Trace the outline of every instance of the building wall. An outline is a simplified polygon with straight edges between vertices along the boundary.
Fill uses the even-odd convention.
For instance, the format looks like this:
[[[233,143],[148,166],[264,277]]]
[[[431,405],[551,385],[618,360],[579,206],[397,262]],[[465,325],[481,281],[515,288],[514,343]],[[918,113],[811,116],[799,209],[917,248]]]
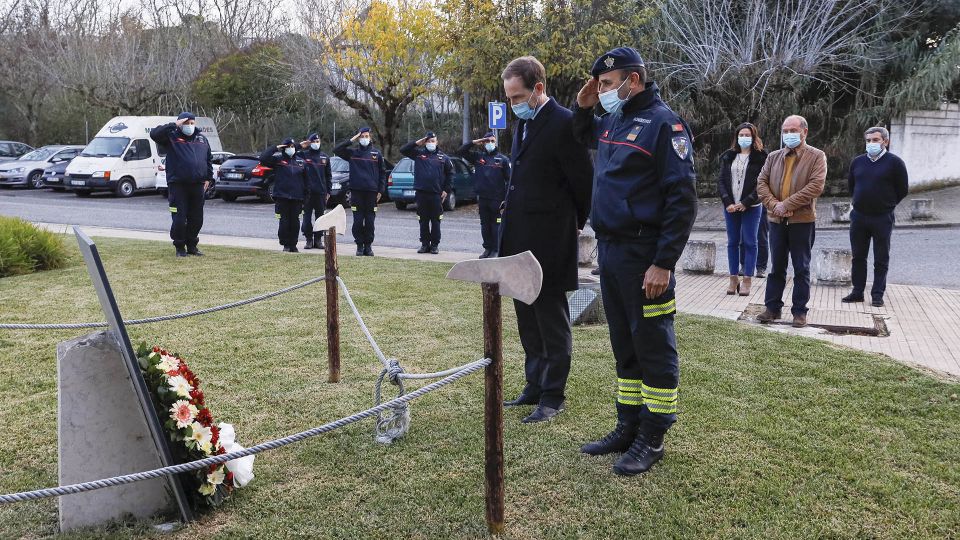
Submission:
[[[890,150],[905,161],[908,171],[911,186],[917,186],[934,182],[960,180],[960,106],[956,104],[942,104],[939,110],[919,111],[910,111],[903,117],[892,122],[890,128],[891,137]]]

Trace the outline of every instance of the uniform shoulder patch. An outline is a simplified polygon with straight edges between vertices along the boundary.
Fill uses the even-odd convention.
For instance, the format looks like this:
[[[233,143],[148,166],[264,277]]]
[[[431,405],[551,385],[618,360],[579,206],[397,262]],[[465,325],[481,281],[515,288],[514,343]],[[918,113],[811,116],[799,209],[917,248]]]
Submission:
[[[684,130],[682,123],[677,123],[672,125],[672,131],[675,132],[683,132]]]
[[[686,136],[676,136],[672,138],[672,145],[675,152],[681,160],[686,160],[690,154],[690,143]]]

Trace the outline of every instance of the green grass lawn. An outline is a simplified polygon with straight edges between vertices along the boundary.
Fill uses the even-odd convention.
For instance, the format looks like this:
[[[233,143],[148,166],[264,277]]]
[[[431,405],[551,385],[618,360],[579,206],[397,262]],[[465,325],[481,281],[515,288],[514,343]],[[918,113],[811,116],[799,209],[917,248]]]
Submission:
[[[680,419],[668,437],[666,458],[645,476],[625,480],[609,473],[613,457],[590,458],[576,452],[580,443],[605,433],[614,425],[614,371],[606,327],[576,328],[567,411],[551,424],[527,426],[518,422],[527,411],[507,410],[505,427],[507,538],[947,538],[960,536],[960,385],[936,379],[881,357],[710,318],[679,316],[678,331],[682,363]],[[175,534],[161,536],[142,528],[112,528],[69,537],[260,538],[295,536],[322,538],[476,538],[485,536],[483,489],[482,377],[479,373],[414,402],[409,436],[391,447],[375,444],[370,420],[257,457],[254,481],[219,509]],[[323,286],[319,284],[250,306],[186,320],[129,328],[132,340],[159,344],[182,353],[203,382],[207,400],[218,420],[233,423],[244,446],[314,427],[370,406],[379,364],[342,303],[343,383],[327,384]],[[449,265],[370,258],[344,258],[341,272],[385,354],[398,358],[408,371],[433,371],[474,360],[482,355],[480,288],[443,279]],[[167,244],[98,239],[124,317],[134,318],[210,306],[298,283],[322,272],[322,257],[209,247],[205,258],[174,259]],[[78,331],[0,331],[0,493],[57,485],[56,342],[80,335]],[[103,320],[89,279],[72,246],[73,262],[65,269],[0,280],[0,322],[59,322]],[[56,499],[0,506],[0,537],[44,537],[57,533]],[[510,302],[505,302],[505,394],[512,397],[522,385],[522,358]]]

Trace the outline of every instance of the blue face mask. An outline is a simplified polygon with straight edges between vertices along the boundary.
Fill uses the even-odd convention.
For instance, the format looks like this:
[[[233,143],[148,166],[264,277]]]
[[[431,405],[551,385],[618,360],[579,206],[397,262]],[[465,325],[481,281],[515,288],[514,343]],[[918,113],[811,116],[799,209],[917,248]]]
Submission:
[[[284,149],[284,153],[288,156],[293,156],[295,152],[295,149],[291,147],[288,147]]]
[[[484,144],[484,148],[485,148],[487,152],[493,152],[497,147],[495,143],[489,142]]]
[[[188,124],[184,124],[186,125],[181,126],[181,131],[182,131],[184,135],[188,136],[188,137],[193,135],[195,131],[195,125]]]
[[[738,145],[742,148],[748,148],[752,146],[753,141],[752,137],[744,137],[740,136],[742,137],[738,137]]]
[[[599,100],[603,108],[609,113],[614,114],[618,114],[629,98],[627,99],[620,99],[619,92],[623,85],[627,83],[629,79],[625,79],[619,87],[599,94]]]
[[[798,133],[783,133],[782,138],[783,144],[787,147],[791,149],[795,148],[800,145],[801,141],[801,135]]]
[[[883,148],[881,143],[866,143],[866,150],[867,154],[871,157],[875,157],[880,154]]]
[[[531,98],[524,102],[519,104],[512,105],[511,107],[514,113],[519,119],[524,120],[529,120],[533,118],[536,112],[536,108],[531,107],[529,104],[530,99],[534,97],[532,93]]]
[[[426,143],[425,145],[426,149],[430,152],[434,152],[437,148],[437,143]]]

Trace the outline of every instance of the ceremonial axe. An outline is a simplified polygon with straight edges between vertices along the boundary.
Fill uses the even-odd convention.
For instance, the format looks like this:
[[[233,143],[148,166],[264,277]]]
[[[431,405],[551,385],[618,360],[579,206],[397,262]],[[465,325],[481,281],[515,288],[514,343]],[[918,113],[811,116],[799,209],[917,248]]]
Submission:
[[[543,277],[542,267],[530,250],[520,254],[506,257],[469,260],[458,263],[451,268],[446,277],[451,279],[481,283],[483,292],[484,341],[485,357],[491,360],[485,370],[485,486],[486,518],[489,534],[500,535],[504,529],[503,399],[502,379],[503,365],[501,295],[511,297],[528,305],[533,304],[541,292]]]
[[[346,215],[342,205],[338,205],[321,216],[317,217],[313,224],[313,230],[316,232],[329,230],[332,227],[336,228],[336,233],[341,235],[345,234],[346,226]]]

